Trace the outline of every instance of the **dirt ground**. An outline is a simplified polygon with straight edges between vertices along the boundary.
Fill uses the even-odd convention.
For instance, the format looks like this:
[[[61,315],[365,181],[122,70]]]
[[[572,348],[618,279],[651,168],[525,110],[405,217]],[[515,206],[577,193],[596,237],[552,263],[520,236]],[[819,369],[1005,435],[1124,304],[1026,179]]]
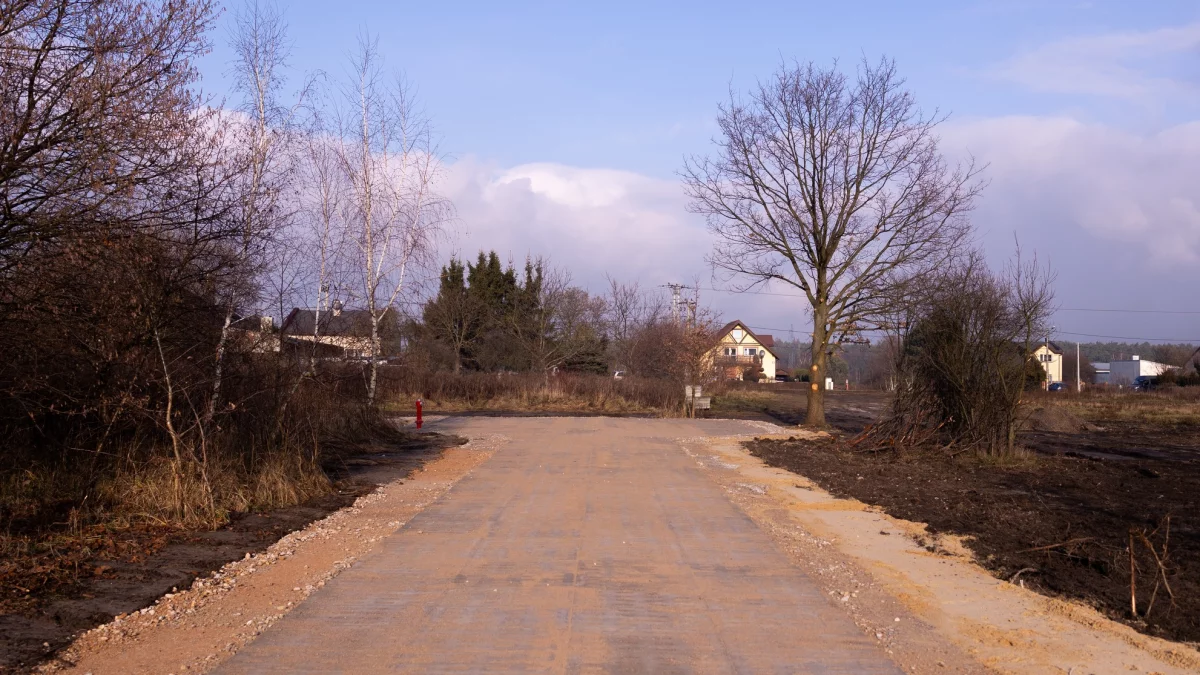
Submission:
[[[766,421],[786,425],[803,424],[807,407],[807,383],[775,383],[753,387],[742,390],[734,390],[713,396],[711,415],[716,418],[749,419]],[[889,393],[875,390],[835,390],[826,393],[826,415],[828,423],[835,429],[848,433],[856,433],[885,414],[891,398]]]
[[[1076,455],[1033,455],[1006,463],[966,456],[952,457],[938,449],[876,454],[842,447],[833,440],[796,440],[760,440],[747,445],[751,453],[768,463],[808,477],[832,493],[882,507],[891,516],[929,524],[931,532],[963,535],[978,561],[1000,578],[1013,580],[1050,595],[1078,599],[1149,634],[1191,642],[1200,641],[1200,473],[1200,461],[1177,459],[1167,460],[1140,458],[1135,461],[1103,461]],[[1133,539],[1138,615],[1131,614],[1130,543]]]
[[[1195,642],[1200,640],[1200,427],[1176,402],[1127,393],[1128,399],[1041,395],[1032,397],[1024,414],[1028,417],[1018,443],[1033,452],[1009,462],[985,461],[973,456],[950,457],[937,450],[878,455],[848,450],[831,441],[771,441],[750,445],[751,452],[768,463],[807,476],[832,492],[881,507],[896,517],[928,523],[932,531],[970,536],[970,548],[992,573],[1053,596],[1079,599],[1148,634]],[[802,421],[807,401],[803,389],[784,388],[735,393],[714,408],[722,416],[768,419],[790,424]],[[886,412],[890,395],[881,391],[829,391],[827,416],[836,435],[847,439]],[[1130,578],[1134,576],[1137,616],[1133,614]],[[1130,537],[1133,541],[1133,573],[1130,567]]]
[[[190,586],[195,579],[209,575],[227,563],[262,551],[285,535],[346,507],[381,484],[402,478],[438,455],[442,449],[463,440],[425,433],[400,444],[369,448],[339,456],[326,469],[336,481],[336,492],[305,504],[259,513],[235,514],[228,525],[215,531],[176,531],[146,526],[106,532],[98,528],[95,538],[103,537],[108,545],[95,547],[95,554],[77,559],[78,574],[62,579],[42,579],[35,565],[6,577],[5,601],[0,607],[0,673],[24,672],[68,646],[75,635],[122,615],[147,607],[165,594]]]
[[[933,533],[926,524],[892,516],[876,506],[849,497],[835,497],[807,477],[765,463],[744,448],[745,439],[728,438],[689,443],[685,447],[727,491],[727,495],[815,577],[858,623],[894,649],[917,648],[933,653],[919,637],[924,632],[955,644],[984,672],[1005,674],[1114,675],[1135,672],[1171,675],[1200,672],[1200,652],[1184,644],[1145,635],[1077,601],[1054,598],[993,575],[979,564],[960,536]],[[938,657],[935,672],[973,672],[968,666]],[[822,438],[819,433],[798,429],[765,438]]]

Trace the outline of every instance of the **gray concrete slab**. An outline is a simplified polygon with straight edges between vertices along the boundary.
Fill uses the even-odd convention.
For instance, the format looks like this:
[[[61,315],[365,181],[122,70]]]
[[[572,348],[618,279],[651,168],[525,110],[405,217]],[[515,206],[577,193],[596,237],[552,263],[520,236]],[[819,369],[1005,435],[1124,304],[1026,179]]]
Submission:
[[[438,426],[463,434],[500,433],[513,441],[385,542],[377,552],[341,574],[218,669],[218,673],[525,673],[901,673],[876,643],[866,637],[724,494],[679,448],[675,438],[752,432],[742,422],[595,418],[449,418]]]

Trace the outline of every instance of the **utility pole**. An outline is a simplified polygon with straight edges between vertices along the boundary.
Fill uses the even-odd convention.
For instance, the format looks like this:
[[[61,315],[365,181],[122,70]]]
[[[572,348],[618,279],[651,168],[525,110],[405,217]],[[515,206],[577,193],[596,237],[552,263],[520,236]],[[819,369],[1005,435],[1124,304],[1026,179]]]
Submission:
[[[680,308],[682,300],[681,295],[682,291],[686,286],[678,283],[669,283],[664,285],[672,290],[671,313],[672,319],[678,325],[681,319]]]
[[[1080,344],[1077,340],[1076,345],[1076,375],[1077,393],[1081,392],[1080,362]]]

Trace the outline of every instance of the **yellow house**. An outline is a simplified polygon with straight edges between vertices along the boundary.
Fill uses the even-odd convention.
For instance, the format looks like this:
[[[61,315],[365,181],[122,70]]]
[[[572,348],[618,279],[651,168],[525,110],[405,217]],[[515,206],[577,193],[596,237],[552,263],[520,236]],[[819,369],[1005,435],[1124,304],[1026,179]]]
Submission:
[[[1034,357],[1047,373],[1047,383],[1050,384],[1063,381],[1063,352],[1054,342],[1046,342],[1039,345],[1033,352]]]
[[[775,382],[777,355],[773,352],[774,342],[772,335],[757,335],[740,321],[732,321],[718,332],[718,343],[711,353],[713,365],[719,376],[728,379],[743,379],[744,373],[762,368],[762,381]]]

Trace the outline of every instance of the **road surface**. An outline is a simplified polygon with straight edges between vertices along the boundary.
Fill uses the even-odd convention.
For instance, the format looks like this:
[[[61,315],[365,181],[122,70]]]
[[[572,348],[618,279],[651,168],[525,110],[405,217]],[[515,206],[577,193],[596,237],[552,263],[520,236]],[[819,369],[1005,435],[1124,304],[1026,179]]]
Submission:
[[[466,435],[501,434],[512,439],[488,461],[381,544],[378,550],[341,574],[220,667],[218,673],[474,673],[479,672],[628,673],[900,673],[883,649],[867,636],[731,502],[679,446],[679,437],[754,433],[745,422],[596,418],[449,418],[433,429]]]

